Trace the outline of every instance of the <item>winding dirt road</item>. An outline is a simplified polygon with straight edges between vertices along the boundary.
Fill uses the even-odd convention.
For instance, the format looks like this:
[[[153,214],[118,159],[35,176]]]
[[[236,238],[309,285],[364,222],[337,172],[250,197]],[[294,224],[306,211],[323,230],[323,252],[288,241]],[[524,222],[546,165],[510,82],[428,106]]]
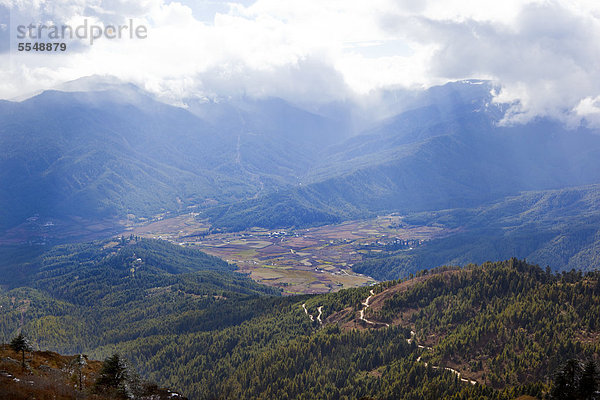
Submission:
[[[370,296],[367,297],[364,302],[360,303],[364,306],[360,311],[359,319],[363,321],[368,324],[375,325],[384,325],[389,328],[389,324],[385,323],[376,322],[368,320],[364,317],[364,314],[367,308],[369,308],[369,302],[370,300],[375,294],[373,290],[370,290]]]
[[[462,377],[460,372],[456,370],[449,367],[432,366],[430,366],[434,369],[443,369],[449,371],[453,373],[463,382],[469,383],[475,385],[478,381],[467,379]],[[412,337],[406,340],[410,345],[415,339],[416,334],[412,329],[410,333]],[[432,348],[430,347],[417,344],[417,348],[425,350],[432,350]],[[421,362],[423,357],[419,356],[416,361]],[[429,364],[427,362],[423,362],[426,368]]]
[[[371,321],[366,319],[364,316],[366,309],[370,307],[369,302],[375,294],[373,290],[370,290],[370,294],[365,300],[362,304],[364,307],[360,311],[359,319],[363,321],[368,324],[375,325],[380,325],[384,324],[387,328],[390,324]],[[449,371],[453,373],[463,382],[469,383],[475,385],[478,381],[463,378],[460,372],[456,370],[449,367],[432,366],[433,369],[443,369]],[[414,341],[418,348],[424,350],[432,350],[431,347],[426,346],[416,343],[415,337],[417,332],[410,330],[411,337],[406,341],[411,345]],[[421,362],[421,356],[417,357],[417,362]],[[424,364],[427,368],[428,363],[424,361]]]
[[[318,310],[318,314],[316,318],[320,325],[323,325],[322,318],[321,320],[323,306],[319,306],[317,310]],[[310,318],[311,322],[315,322],[313,321],[315,320],[312,314],[309,314],[305,303],[304,304],[303,302],[302,307],[306,315]]]
[[[308,313],[308,311],[306,307],[305,303],[303,303],[302,306],[306,315],[308,315],[312,323],[314,320],[314,319],[312,315]]]
[[[386,323],[371,321],[365,318],[365,312],[370,306],[370,300],[375,294],[373,290],[370,290],[370,295],[361,303],[364,307],[360,310],[359,319],[370,325],[384,325],[389,328],[390,324]],[[441,369],[449,371],[456,375],[462,382],[469,383],[473,385],[477,384],[478,382],[470,379],[464,378],[460,372],[450,367],[441,367],[432,365],[432,369]],[[433,348],[416,343],[416,332],[412,330],[410,331],[411,338],[406,339],[407,343],[411,344],[415,341],[417,348],[423,350],[431,350]],[[322,316],[323,305],[317,308],[318,314],[316,318],[320,325],[323,325]],[[302,307],[306,315],[310,318],[311,322],[314,322],[315,318],[308,311],[305,302]],[[422,356],[419,356],[416,361],[419,362],[423,362],[426,367],[430,364],[426,362],[422,361]]]

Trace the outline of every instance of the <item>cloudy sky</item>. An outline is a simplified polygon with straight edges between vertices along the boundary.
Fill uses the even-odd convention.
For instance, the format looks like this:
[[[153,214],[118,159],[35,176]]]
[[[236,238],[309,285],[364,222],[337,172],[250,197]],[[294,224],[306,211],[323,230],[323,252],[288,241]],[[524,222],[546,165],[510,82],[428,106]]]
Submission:
[[[551,116],[572,123],[600,123],[600,2],[584,0],[531,1],[521,0],[360,0],[246,0],[234,2],[202,0],[88,0],[0,0],[0,98],[11,99],[84,76],[109,74],[133,83],[174,102],[187,97],[208,97],[244,94],[254,96],[279,96],[290,100],[324,102],[340,99],[358,99],[384,87],[423,88],[453,80],[475,78],[492,80],[500,87],[496,101],[512,103],[511,120],[524,121],[536,116]],[[148,27],[146,39],[98,39],[92,46],[85,40],[70,42],[66,53],[23,54],[16,51],[18,24],[77,25],[87,18],[89,23],[104,27],[132,22]]]

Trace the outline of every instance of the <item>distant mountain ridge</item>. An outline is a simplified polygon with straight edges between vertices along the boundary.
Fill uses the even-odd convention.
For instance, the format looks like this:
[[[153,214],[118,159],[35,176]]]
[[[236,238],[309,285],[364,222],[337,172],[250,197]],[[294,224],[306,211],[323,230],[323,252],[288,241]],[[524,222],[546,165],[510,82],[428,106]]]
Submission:
[[[64,91],[48,91],[18,103],[0,102],[0,185],[7,189],[0,193],[0,229],[19,228],[11,233],[12,241],[27,241],[28,229],[22,225],[32,216],[51,223],[62,218],[77,222],[111,220],[110,225],[125,217],[146,218],[167,212],[199,211],[218,229],[242,229],[254,226],[271,228],[323,224],[389,212],[407,213],[448,208],[474,207],[526,190],[544,190],[600,183],[600,134],[584,127],[569,132],[560,122],[540,118],[526,125],[500,126],[504,105],[493,103],[491,83],[483,81],[455,82],[416,93],[387,93],[384,97],[386,120],[370,122],[363,134],[351,136],[358,108],[337,104],[321,114],[301,108],[280,99],[254,99],[188,100],[187,109],[164,104],[133,85],[93,79],[65,86]]]
[[[312,161],[312,141],[320,132],[331,131],[331,121],[298,109],[282,101],[252,103],[250,114],[259,120],[247,122],[247,118],[231,121],[231,126],[220,126],[221,120],[203,119],[182,108],[171,106],[157,101],[133,85],[118,85],[111,83],[107,89],[87,92],[69,91],[47,91],[19,103],[3,101],[0,106],[0,186],[7,189],[0,194],[0,228],[5,229],[18,225],[33,216],[48,220],[75,217],[89,220],[118,217],[133,214],[138,217],[148,217],[164,212],[181,210],[207,202],[220,204],[255,196],[276,187],[295,182]],[[279,134],[287,117],[308,123],[297,127],[289,135]],[[284,114],[279,121],[271,121],[270,116]],[[302,131],[314,136],[304,139]],[[237,104],[234,113],[243,105]]]
[[[371,130],[326,149],[300,186],[206,212],[216,226],[236,230],[253,222],[264,227],[294,226],[303,214],[313,215],[312,209],[320,210],[322,215],[309,221],[314,224],[389,212],[405,213],[449,208],[472,207],[497,200],[527,190],[548,190],[600,183],[600,136],[597,131],[581,127],[570,131],[559,122],[542,118],[525,125],[501,126],[502,106],[493,104],[488,83],[473,84],[459,82],[431,89],[432,98],[418,100],[424,106],[414,108],[388,120]],[[287,210],[281,218],[272,218],[282,209]]]

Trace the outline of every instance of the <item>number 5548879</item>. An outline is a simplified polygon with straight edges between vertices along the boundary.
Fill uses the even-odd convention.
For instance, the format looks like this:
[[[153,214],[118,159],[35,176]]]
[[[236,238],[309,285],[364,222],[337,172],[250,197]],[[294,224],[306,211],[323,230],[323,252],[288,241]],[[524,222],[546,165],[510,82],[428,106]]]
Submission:
[[[33,51],[39,52],[66,51],[67,46],[66,43],[57,43],[47,42],[49,43],[42,42],[40,43],[36,42],[32,43],[26,42],[19,42],[17,47],[18,51],[24,51],[28,52]]]

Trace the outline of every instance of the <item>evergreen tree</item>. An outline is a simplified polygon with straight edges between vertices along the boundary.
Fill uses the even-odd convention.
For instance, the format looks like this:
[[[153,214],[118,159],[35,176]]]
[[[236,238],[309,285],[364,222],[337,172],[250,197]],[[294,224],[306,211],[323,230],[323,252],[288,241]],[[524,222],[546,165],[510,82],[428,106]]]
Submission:
[[[579,388],[578,392],[579,396],[582,400],[595,400],[599,398],[598,393],[598,373],[596,365],[594,361],[590,360],[584,365],[579,382]]]
[[[11,340],[10,346],[16,353],[21,353],[22,357],[22,368],[25,369],[25,351],[29,352],[33,350],[32,349],[26,337],[22,333],[18,333],[20,334]]]
[[[598,395],[598,374],[595,362],[591,360],[584,364],[574,359],[570,359],[565,364],[556,374],[550,398],[553,400],[596,400],[600,398]]]
[[[128,397],[128,384],[129,374],[127,365],[124,359],[119,354],[115,353],[104,361],[97,380],[96,383],[96,387],[101,391],[107,391],[112,392],[124,398]]]

